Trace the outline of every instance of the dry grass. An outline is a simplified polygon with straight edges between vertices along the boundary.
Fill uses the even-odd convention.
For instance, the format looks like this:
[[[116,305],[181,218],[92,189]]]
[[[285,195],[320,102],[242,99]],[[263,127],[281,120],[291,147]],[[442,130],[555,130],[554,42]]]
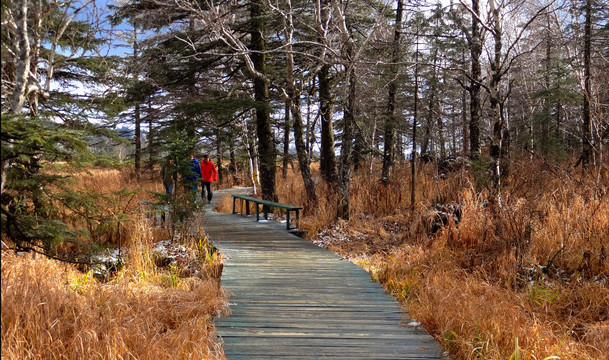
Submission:
[[[216,211],[224,213],[232,213],[232,205],[233,207],[232,201],[232,197],[228,196],[224,196],[219,199],[218,203],[215,208]]]
[[[586,176],[558,166],[524,161],[515,164],[498,201],[485,190],[475,190],[476,181],[465,172],[456,172],[445,178],[438,177],[432,165],[423,166],[418,172],[414,210],[410,201],[410,170],[407,166],[395,172],[388,186],[380,184],[375,176],[364,173],[353,176],[350,221],[334,221],[334,194],[320,183],[317,188],[320,204],[306,209],[302,224],[313,241],[350,259],[364,267],[407,307],[411,316],[421,322],[456,359],[507,359],[518,349],[519,359],[541,359],[556,356],[562,359],[604,359],[609,352],[609,260],[609,175],[605,170]],[[430,231],[435,215],[435,203],[461,203],[462,220],[457,226],[451,221],[436,233]],[[277,183],[280,201],[295,204],[305,204],[302,180],[292,172],[288,179]]]
[[[226,299],[218,278],[222,266],[221,259],[201,247],[199,241],[204,235],[201,228],[199,237],[180,239],[181,244],[189,249],[183,263],[176,267],[157,268],[152,250],[157,241],[170,238],[167,230],[155,227],[139,213],[139,207],[136,200],[153,200],[152,195],[145,190],[161,192],[162,185],[157,177],[144,177],[138,182],[129,170],[92,170],[77,176],[77,186],[81,189],[88,187],[107,195],[123,189],[140,190],[134,198],[118,198],[116,205],[128,216],[121,226],[124,256],[127,264],[110,281],[100,282],[89,272],[84,273],[71,266],[41,256],[19,255],[11,251],[2,250],[2,359],[224,359],[220,343],[216,337],[212,319],[226,310]]]
[[[2,359],[140,359],[211,359],[222,358],[222,351],[214,336],[214,329],[211,320],[224,306],[223,296],[215,281],[192,278],[182,280],[178,286],[171,287],[163,286],[162,275],[125,269],[116,280],[106,283],[101,283],[92,277],[90,273],[84,274],[69,266],[39,256],[35,259],[25,256],[18,256],[10,252],[2,252]]]

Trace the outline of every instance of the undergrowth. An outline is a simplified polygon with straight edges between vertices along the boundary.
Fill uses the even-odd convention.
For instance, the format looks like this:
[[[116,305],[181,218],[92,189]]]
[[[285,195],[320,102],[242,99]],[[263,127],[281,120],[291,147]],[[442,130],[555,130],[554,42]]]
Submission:
[[[79,267],[30,253],[16,253],[8,248],[11,239],[2,239],[2,265],[1,269],[2,291],[2,359],[224,359],[220,342],[216,337],[212,318],[227,311],[225,294],[220,287],[219,279],[222,269],[222,259],[204,233],[203,229],[195,229],[194,236],[180,231],[192,229],[192,224],[173,233],[182,235],[173,238],[167,228],[155,227],[138,204],[138,200],[154,200],[153,192],[161,192],[162,185],[155,175],[148,175],[137,181],[129,169],[111,170],[96,169],[78,174],[76,178],[76,189],[91,189],[108,196],[129,192],[134,196],[115,196],[106,203],[108,215],[121,213],[121,218],[114,217],[113,227],[100,234],[105,247],[121,247],[125,265],[115,270],[111,277],[100,279],[95,276],[92,269]],[[174,264],[162,264],[154,250],[155,244],[168,238],[181,252]]]
[[[595,170],[584,176],[565,166],[522,161],[514,163],[510,176],[499,194],[484,187],[464,169],[440,177],[432,163],[422,166],[417,174],[415,205],[410,203],[410,169],[408,165],[397,168],[388,184],[383,184],[366,170],[352,178],[349,221],[335,220],[335,194],[319,180],[317,189],[320,203],[305,209],[302,224],[310,240],[340,254],[363,267],[407,308],[411,317],[420,322],[455,359],[507,359],[514,355],[521,359],[604,359],[609,352],[609,260],[609,174],[606,169]],[[298,175],[292,173],[287,180],[278,181],[279,201],[291,204],[306,204],[304,189]],[[439,207],[457,209],[461,212],[449,215],[438,229]]]

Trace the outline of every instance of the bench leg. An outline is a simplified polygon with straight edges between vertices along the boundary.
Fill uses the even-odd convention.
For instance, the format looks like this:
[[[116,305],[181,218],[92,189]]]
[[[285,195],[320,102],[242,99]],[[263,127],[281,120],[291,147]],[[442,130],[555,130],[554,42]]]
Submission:
[[[286,208],[286,230],[290,231],[290,210],[287,210]]]
[[[258,223],[259,219],[259,204],[257,203],[255,203],[256,211],[256,220]]]
[[[233,205],[232,214],[233,214],[237,213],[235,212],[236,198],[233,197]]]
[[[295,220],[297,223],[297,227],[300,228],[299,214],[299,210],[295,210],[296,214],[296,220]]]

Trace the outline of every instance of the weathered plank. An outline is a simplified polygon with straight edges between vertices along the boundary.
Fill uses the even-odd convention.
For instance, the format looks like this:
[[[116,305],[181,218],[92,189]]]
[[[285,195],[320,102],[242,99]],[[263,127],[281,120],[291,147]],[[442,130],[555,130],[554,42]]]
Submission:
[[[282,224],[256,223],[253,218],[207,211],[204,218],[204,229],[225,256],[222,286],[231,292],[230,302],[231,316],[216,318],[215,324],[224,344],[224,352],[229,360],[246,359],[441,359],[442,349],[432,337],[422,329],[403,326],[408,320],[396,301],[378,284],[373,282],[365,271],[335,254],[288,233]]]

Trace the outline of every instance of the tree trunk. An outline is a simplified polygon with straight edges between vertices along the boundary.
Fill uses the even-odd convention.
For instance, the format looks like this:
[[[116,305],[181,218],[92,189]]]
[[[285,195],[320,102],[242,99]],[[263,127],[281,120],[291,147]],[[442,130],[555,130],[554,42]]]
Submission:
[[[311,174],[309,163],[309,159],[306,147],[303,139],[302,116],[300,108],[300,93],[297,89],[294,77],[294,63],[292,51],[293,24],[292,20],[291,1],[287,0],[285,5],[289,8],[284,19],[284,31],[286,47],[286,75],[287,95],[286,104],[288,104],[291,111],[294,124],[294,135],[298,158],[299,166],[305,189],[307,195],[307,199],[311,205],[316,203],[317,199],[314,181]]]
[[[469,90],[470,92],[470,158],[474,159],[478,158],[480,151],[480,132],[479,127],[481,103],[480,105],[481,75],[481,69],[480,58],[482,51],[482,34],[479,22],[476,16],[472,16],[472,25],[470,46],[471,58],[471,78]],[[472,10],[478,17],[480,14],[479,0],[472,0]]]
[[[303,131],[301,114],[297,104],[291,103],[291,109],[293,117],[294,131],[294,138],[297,152],[299,167],[303,181],[308,200],[311,204],[315,204],[317,200],[315,185],[310,169],[308,153],[303,138]]]
[[[223,172],[223,167],[222,163],[223,159],[222,155],[223,149],[222,151],[222,146],[219,135],[220,131],[218,129],[216,137],[216,147],[217,157],[216,161],[218,180],[218,184],[220,184],[224,182],[223,176],[224,170]]]
[[[16,0],[13,10],[16,31],[15,32],[17,38],[15,45],[17,57],[15,67],[15,82],[12,95],[10,99],[9,114],[18,114],[22,113],[25,100],[25,93],[30,70],[30,65],[31,57],[27,23],[28,13],[28,0]],[[6,173],[10,165],[8,160],[2,159],[1,170],[0,192],[3,193],[6,182]]]
[[[147,143],[148,148],[149,158],[148,168],[151,172],[154,165],[154,161],[155,149],[154,142],[156,135],[154,127],[154,120],[152,102],[152,95],[148,96],[147,113],[147,117],[149,130],[148,137],[148,145]]]
[[[336,182],[336,163],[334,143],[334,136],[332,120],[333,116],[333,100],[330,92],[329,65],[323,65],[318,73],[319,85],[320,117],[321,115],[321,129],[320,168],[321,177],[328,182]]]
[[[230,141],[229,144],[230,161],[229,166],[229,171],[231,174],[235,183],[237,183],[238,179],[237,172],[237,166],[235,154],[235,145],[233,141]]]
[[[543,74],[545,90],[546,92],[544,98],[542,120],[540,125],[541,131],[541,146],[542,154],[547,157],[551,153],[550,144],[550,132],[551,110],[551,100],[550,96],[551,86],[550,74],[551,68],[551,40],[550,36],[549,13],[545,16],[547,18],[545,46],[544,72]]]
[[[464,157],[468,155],[469,149],[469,129],[467,119],[467,90],[463,88],[462,92],[462,96],[461,100],[462,104],[462,133],[463,131],[462,137],[463,141],[462,146],[462,153]]]
[[[377,117],[378,115],[376,111],[376,106],[373,113],[373,121],[371,135],[371,151],[370,160],[368,165],[369,171],[369,175],[372,176],[373,172],[374,159],[375,159],[377,152],[376,134],[377,130],[377,121],[378,123]]]
[[[135,173],[137,178],[139,179],[141,170],[141,118],[140,105],[139,103],[135,105],[134,115],[135,127],[134,137],[135,147],[135,155],[134,153],[135,161]]]
[[[254,194],[256,194],[256,185],[259,189],[261,187],[260,176],[259,158],[259,154],[257,146],[255,141],[250,142],[250,148],[251,158],[252,162],[253,162],[251,167],[252,171],[251,177],[252,177],[254,185]]]
[[[405,160],[403,155],[404,153],[404,135],[401,131],[396,134],[396,142],[395,161],[399,161],[400,165],[403,165]]]
[[[397,116],[396,111],[396,99],[398,79],[397,80],[398,68],[398,64],[400,61],[400,42],[402,21],[403,9],[403,0],[398,0],[397,5],[395,22],[394,35],[392,46],[392,64],[389,71],[390,77],[390,82],[388,88],[387,113],[384,130],[384,149],[382,169],[381,180],[386,184],[389,180],[390,171],[393,165],[394,159],[394,154],[396,131]]]
[[[501,59],[502,45],[502,31],[500,21],[500,9],[496,7],[495,0],[489,0],[493,25],[494,51],[493,61],[491,63],[491,78],[489,86],[491,118],[493,125],[490,152],[493,180],[493,184],[496,190],[500,190],[502,176],[502,155],[504,152],[503,144],[504,130],[505,128],[504,119],[501,113],[501,95],[499,87],[502,75]]]
[[[14,16],[16,24],[16,33],[17,62],[15,65],[15,84],[11,98],[10,109],[10,114],[18,114],[22,113],[25,100],[25,94],[30,71],[31,57],[30,52],[31,52],[29,39],[27,22],[28,18],[28,0],[16,0],[14,7]]]
[[[135,135],[135,151],[134,156],[135,166],[134,164],[136,178],[139,179],[141,171],[141,121],[140,104],[138,99],[135,107],[134,112],[135,132],[134,137]],[[138,81],[139,76],[138,55],[138,47],[137,26],[134,22],[133,29],[133,53],[133,72],[132,74],[134,82]]]
[[[276,167],[276,150],[271,125],[269,93],[268,92],[268,85],[265,79],[258,76],[254,76],[254,96],[256,103],[256,129],[258,140],[258,149],[260,162],[261,188],[262,198],[271,201],[277,201],[275,181]],[[251,20],[252,24],[251,39],[251,48],[252,52],[251,57],[255,70],[264,76],[266,75],[266,57],[264,53],[265,47],[265,42],[263,34],[266,25],[264,19],[264,2],[261,0],[255,0],[251,2]]]
[[[338,1],[332,1],[336,19],[341,19],[338,25],[345,48],[346,73],[348,84],[348,92],[343,119],[344,125],[340,159],[340,166],[337,187],[337,203],[336,214],[337,218],[349,219],[350,182],[351,178],[351,154],[353,138],[353,129],[355,125],[356,94],[357,78],[355,64],[355,42],[352,34],[350,30],[347,26],[345,14],[343,9],[341,9]]]
[[[432,71],[431,77],[428,94],[429,92],[428,99],[429,99],[428,106],[427,122],[425,128],[425,132],[422,143],[421,148],[421,154],[428,154],[430,150],[429,149],[429,143],[432,142],[432,135],[434,127],[434,121],[436,114],[436,103],[437,99],[436,94],[438,86],[437,71],[437,40],[435,40],[436,44],[434,45],[432,58],[433,56]],[[432,147],[432,153],[436,156],[436,150],[435,152]],[[439,124],[441,120],[439,117],[438,124]]]
[[[356,173],[361,167],[362,155],[365,150],[365,141],[360,131],[356,131],[354,138],[354,143],[353,147],[351,161],[352,159],[353,169]]]
[[[333,112],[334,100],[331,94],[331,88],[330,73],[331,65],[326,62],[326,49],[322,46],[319,57],[322,64],[317,74],[318,81],[319,109],[321,124],[321,130],[320,139],[321,143],[320,150],[320,173],[323,180],[330,183],[335,183],[337,178],[336,159],[334,141],[333,118]],[[328,34],[328,30],[330,13],[329,0],[320,0],[318,3],[319,8],[316,14],[317,35],[319,43],[323,44]]]
[[[438,139],[440,150],[440,157],[445,160],[446,156],[446,150],[445,127],[443,115],[443,110],[440,102],[441,96],[434,96],[435,100],[433,109],[437,112],[436,117],[437,121],[438,133]],[[437,50],[435,53],[433,67],[434,65],[434,78],[437,78],[437,71],[436,67],[437,63]],[[445,82],[443,81],[440,87],[436,83],[436,89],[445,89]],[[438,84],[441,80],[437,79]]]
[[[451,115],[452,120],[451,129],[451,154],[456,155],[457,153],[457,132],[458,116],[455,109],[455,104],[453,103],[451,107]]]
[[[315,116],[312,116],[312,98],[314,97],[316,80],[313,76],[309,81],[311,82],[308,87],[310,88],[309,93],[306,99],[307,108],[306,123],[306,127],[304,131],[305,143],[309,156],[309,162],[311,162],[313,155],[313,148],[315,141],[315,133],[316,131],[315,126],[319,115]]]
[[[413,146],[411,160],[411,209],[414,213],[415,205],[416,183],[416,163],[417,153],[416,149],[417,145],[417,128],[418,106],[419,99],[418,98],[418,91],[419,55],[419,38],[418,34],[419,30],[417,27],[416,45],[415,58],[415,71],[414,76],[415,80],[414,91],[414,106],[413,113],[412,134]]]
[[[250,144],[249,138],[249,134],[247,122],[244,118],[243,123],[243,131],[242,136],[247,154],[248,160],[248,177],[253,188],[253,193],[257,195],[257,166],[255,163],[255,154],[253,150],[253,145]]]
[[[357,78],[355,70],[352,65],[348,72],[349,91],[347,101],[347,105],[343,119],[344,125],[340,158],[338,185],[337,188],[338,195],[337,200],[337,217],[345,220],[349,220],[349,205],[350,191],[351,169],[351,154],[353,138],[353,132],[355,125],[355,111],[357,91]],[[353,52],[352,44],[350,44],[350,53]]]
[[[591,121],[591,37],[591,22],[592,24],[591,14],[592,10],[591,5],[592,0],[586,0],[585,8],[586,12],[585,16],[584,37],[584,86],[583,109],[582,138],[582,153],[581,157],[583,169],[587,169],[591,160],[592,150]]]
[[[29,83],[27,93],[27,101],[31,116],[37,116],[39,108],[39,99],[42,92],[37,77],[39,66],[40,54],[42,39],[42,21],[43,13],[42,2],[38,1],[39,2],[34,2],[29,10],[28,16],[30,25],[30,44],[31,48],[30,53],[30,70],[33,75],[30,79],[33,79],[36,85],[33,85],[31,80]]]
[[[431,140],[431,134],[433,125],[432,118],[428,117],[424,127],[424,131],[423,136],[421,142],[421,154],[428,154],[429,152],[429,144]]]
[[[282,173],[282,177],[285,181],[287,178],[289,161],[290,161],[289,145],[290,141],[290,128],[291,130],[290,121],[290,104],[288,100],[286,100],[285,105],[285,110],[284,133],[283,150]]]

